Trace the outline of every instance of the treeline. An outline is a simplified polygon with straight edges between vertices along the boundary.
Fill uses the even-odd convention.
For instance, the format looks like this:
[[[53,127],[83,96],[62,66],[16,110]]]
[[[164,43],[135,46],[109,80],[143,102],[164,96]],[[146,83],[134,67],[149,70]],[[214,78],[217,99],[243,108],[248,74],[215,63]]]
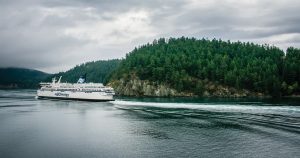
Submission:
[[[86,74],[87,80],[85,81],[89,82],[106,83],[107,83],[111,72],[115,70],[121,61],[122,60],[116,59],[112,59],[114,60],[102,60],[84,63],[80,65],[75,66],[75,67],[65,72],[61,72],[53,75],[46,80],[51,82],[51,78],[55,76],[56,77],[62,76],[62,80],[60,81],[65,82],[76,83],[80,76]]]
[[[0,88],[3,89],[22,88],[36,88],[38,87],[38,83],[46,79],[46,78],[51,75],[40,71],[39,71],[31,69],[19,68],[0,68]]]
[[[264,45],[259,45],[247,42],[248,43],[215,40],[188,38],[183,37],[181,38],[174,38],[154,40],[152,44],[147,44],[135,49],[126,55],[126,59],[122,61],[119,68],[112,75],[113,80],[124,78],[130,79],[134,74],[143,80],[149,80],[161,84],[167,84],[179,91],[186,91],[201,95],[204,90],[204,80],[212,81],[218,84],[222,84],[241,89],[247,89],[252,91],[274,96],[297,94],[300,92],[299,84],[300,80],[300,49],[289,47],[286,53],[274,46]]]

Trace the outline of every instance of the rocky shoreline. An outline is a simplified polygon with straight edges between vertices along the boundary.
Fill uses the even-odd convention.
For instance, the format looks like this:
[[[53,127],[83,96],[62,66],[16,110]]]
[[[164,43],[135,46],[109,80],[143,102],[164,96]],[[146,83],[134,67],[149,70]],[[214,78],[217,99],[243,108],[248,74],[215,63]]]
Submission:
[[[176,90],[165,84],[160,84],[146,80],[141,80],[137,78],[133,78],[135,79],[127,79],[114,80],[108,83],[109,86],[113,87],[117,95],[123,96],[152,97],[229,97],[233,98],[252,97],[271,97],[271,96],[260,93],[254,92],[244,89],[239,89],[239,90],[234,88],[222,85],[213,83],[214,82],[205,81],[204,88],[204,89],[201,95],[196,94],[189,92],[179,92]]]

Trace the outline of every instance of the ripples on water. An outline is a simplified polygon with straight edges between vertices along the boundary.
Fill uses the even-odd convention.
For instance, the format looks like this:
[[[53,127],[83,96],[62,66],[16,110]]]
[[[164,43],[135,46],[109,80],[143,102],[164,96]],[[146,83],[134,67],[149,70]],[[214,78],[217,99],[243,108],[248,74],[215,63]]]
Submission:
[[[34,99],[35,91],[21,90],[19,91],[0,91],[0,157],[132,157],[300,157],[300,104],[299,99],[286,99],[282,100],[260,99],[205,99],[177,98],[173,99],[145,98],[120,98],[115,101],[102,103],[73,101],[45,100],[38,100]]]

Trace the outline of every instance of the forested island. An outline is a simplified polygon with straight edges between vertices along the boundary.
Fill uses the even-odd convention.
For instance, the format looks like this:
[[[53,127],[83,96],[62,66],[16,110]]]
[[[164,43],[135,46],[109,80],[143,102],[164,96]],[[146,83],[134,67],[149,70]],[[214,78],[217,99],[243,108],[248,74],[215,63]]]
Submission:
[[[300,92],[300,49],[291,47],[286,50],[286,53],[277,47],[268,45],[260,45],[252,43],[224,41],[215,39],[211,40],[181,37],[182,38],[161,38],[150,43],[138,47],[128,53],[124,59],[103,60],[85,63],[77,66],[68,71],[55,74],[53,76],[63,76],[62,81],[71,82],[76,82],[80,75],[87,74],[87,78],[88,82],[102,82],[113,87],[118,95],[133,96],[156,96],[160,97],[183,96],[226,97],[262,97],[271,96],[275,97],[286,96],[299,96]],[[50,81],[51,75],[47,80]]]
[[[10,67],[12,68],[0,68],[0,89],[9,89],[28,88],[38,88],[38,83],[44,80],[51,75],[47,73],[36,70],[29,69],[23,68],[14,68]]]
[[[156,40],[151,44],[147,44],[134,49],[133,51],[127,54],[125,60],[122,61],[118,69],[114,71],[110,80],[111,85],[121,94],[129,95],[170,96],[211,96],[232,97],[255,96],[284,96],[288,95],[299,94],[300,68],[300,50],[292,47],[287,49],[286,54],[281,50],[275,46],[263,45],[259,45],[251,43],[233,42],[213,39],[213,40],[189,38],[181,37],[183,38],[173,38],[165,39],[163,38]]]

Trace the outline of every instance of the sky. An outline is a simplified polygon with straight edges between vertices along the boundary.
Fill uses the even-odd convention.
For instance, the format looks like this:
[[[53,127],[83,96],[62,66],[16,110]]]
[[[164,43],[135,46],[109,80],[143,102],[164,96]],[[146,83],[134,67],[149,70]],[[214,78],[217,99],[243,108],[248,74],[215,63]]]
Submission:
[[[0,0],[0,67],[22,67],[35,69],[51,73],[65,71],[77,65],[85,62],[118,58],[122,58],[134,48],[160,38],[179,37],[183,36],[188,37],[229,40],[234,41],[248,41],[260,44],[268,44],[276,46],[285,51],[288,46],[300,47],[300,0],[294,0],[123,0],[5,0]]]

